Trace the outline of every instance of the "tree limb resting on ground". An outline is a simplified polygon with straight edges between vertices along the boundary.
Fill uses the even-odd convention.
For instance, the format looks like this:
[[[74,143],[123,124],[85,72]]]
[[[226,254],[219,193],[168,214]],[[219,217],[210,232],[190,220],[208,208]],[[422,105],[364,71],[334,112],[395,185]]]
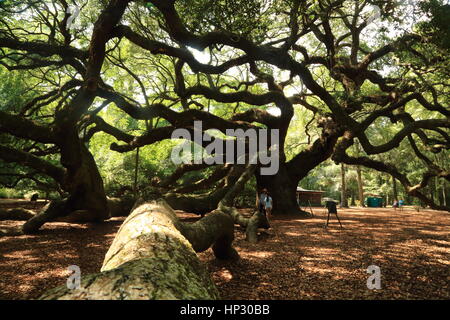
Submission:
[[[138,206],[123,223],[107,253],[100,273],[83,276],[80,289],[71,290],[64,286],[50,290],[40,297],[40,299],[106,299],[110,300],[141,299],[219,299],[219,294],[205,266],[201,264],[194,251],[203,251],[213,245],[213,249],[217,257],[223,259],[238,259],[238,254],[231,246],[233,239],[233,224],[231,218],[226,214],[218,213],[204,218],[193,224],[180,223],[174,212],[165,201],[153,201]]]

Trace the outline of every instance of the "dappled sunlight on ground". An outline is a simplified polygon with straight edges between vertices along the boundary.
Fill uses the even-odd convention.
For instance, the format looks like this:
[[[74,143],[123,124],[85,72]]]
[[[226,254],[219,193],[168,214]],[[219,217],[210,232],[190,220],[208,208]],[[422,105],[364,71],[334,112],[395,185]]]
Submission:
[[[78,265],[81,269],[82,275],[99,272],[100,267],[103,262],[104,257],[117,231],[124,219],[120,218],[114,218],[101,224],[84,224],[52,223],[46,224],[38,234],[13,237],[0,237],[0,299],[25,299],[36,298],[46,290],[66,283],[67,278],[73,273],[67,269],[71,265]],[[19,226],[24,222],[6,221],[0,221],[0,227],[10,227]]]
[[[260,232],[258,244],[246,243],[244,230],[236,225],[235,246],[241,257],[240,261],[233,263],[216,261],[210,249],[198,255],[205,262],[224,299],[450,299],[450,213],[430,210],[406,210],[402,212],[391,209],[364,209],[352,208],[338,211],[344,229],[340,228],[336,218],[332,217],[328,228],[324,227],[326,215],[323,209],[314,209],[315,218],[309,219],[297,219],[290,217],[274,217],[271,221],[272,229]],[[46,224],[38,234],[0,238],[0,299],[23,299],[36,298],[46,290],[65,283],[71,272],[66,269],[70,265],[79,265],[83,274],[99,272],[104,256],[124,218],[114,218],[102,224],[79,224],[57,223]],[[368,290],[366,284],[369,275],[366,270],[371,264],[381,267],[381,290]],[[193,222],[199,220],[198,216],[177,211],[182,221]],[[24,222],[0,221],[0,228],[11,228],[19,226]],[[242,211],[248,215],[252,210]]]
[[[201,259],[207,263],[220,290],[224,299],[450,299],[450,213],[428,210],[415,211],[408,208],[401,212],[390,209],[369,208],[362,210],[358,208],[349,208],[338,213],[345,229],[340,228],[336,218],[332,215],[329,227],[325,229],[326,215],[324,209],[314,209],[315,217],[307,220],[284,217],[276,217],[271,221],[272,227],[267,234],[263,231],[259,244],[249,244],[244,240],[245,234],[241,231],[236,233],[235,245],[241,256],[241,260],[236,263],[217,262],[210,251],[199,254]],[[369,275],[366,270],[371,264],[381,267],[382,290],[369,290],[366,285]],[[225,281],[220,276],[225,270],[234,276],[231,280]],[[263,259],[254,252],[273,252]]]

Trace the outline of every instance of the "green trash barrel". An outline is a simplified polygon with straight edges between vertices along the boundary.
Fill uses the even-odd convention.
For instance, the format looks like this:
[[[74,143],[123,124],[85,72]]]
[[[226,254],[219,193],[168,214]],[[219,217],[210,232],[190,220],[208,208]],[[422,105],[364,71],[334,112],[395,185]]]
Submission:
[[[370,207],[382,207],[382,198],[372,197],[368,197],[367,200],[367,206]]]

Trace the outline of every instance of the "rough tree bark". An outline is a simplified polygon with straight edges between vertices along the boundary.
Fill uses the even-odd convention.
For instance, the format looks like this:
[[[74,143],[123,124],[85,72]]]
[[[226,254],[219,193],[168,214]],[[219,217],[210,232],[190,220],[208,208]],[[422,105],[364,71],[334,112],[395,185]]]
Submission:
[[[82,71],[84,81],[73,86],[80,86],[73,98],[55,113],[54,120],[50,126],[41,126],[21,116],[2,113],[0,120],[0,131],[9,133],[15,136],[39,142],[53,144],[59,148],[61,165],[65,168],[62,184],[70,196],[66,199],[52,203],[44,208],[41,212],[26,222],[23,226],[21,232],[26,233],[34,233],[45,223],[62,217],[69,220],[86,221],[101,221],[110,217],[102,180],[92,155],[79,137],[79,121],[86,113],[96,97],[98,87],[103,85],[100,74],[106,54],[106,44],[111,38],[111,33],[120,20],[130,0],[111,0],[102,11],[95,23],[90,41],[86,64]],[[54,166],[48,166],[51,170],[47,174],[59,177],[61,168],[53,173]],[[48,51],[51,47],[45,47],[43,56],[49,56],[54,53]],[[33,166],[29,159],[25,161],[28,166]],[[32,161],[36,164],[38,160],[34,157]],[[62,56],[66,56],[66,53],[57,52]],[[27,48],[32,52],[34,48]],[[28,159],[30,154],[26,153]],[[40,163],[45,163],[41,159]]]
[[[344,208],[348,208],[347,190],[346,185],[346,184],[345,164],[341,163],[341,207]]]
[[[398,196],[397,185],[396,180],[394,176],[392,176],[392,181],[393,191],[393,195],[394,201],[398,201]]]
[[[266,188],[270,194],[273,200],[273,210],[274,214],[298,215],[300,216],[307,217],[308,215],[299,208],[297,201],[296,192],[299,180],[293,176],[293,172],[290,172],[288,167],[284,164],[280,164],[280,168],[276,175],[270,176],[263,176],[257,173],[256,178],[258,189],[259,190]]]
[[[216,209],[220,201],[226,196],[227,192],[231,189],[242,174],[245,169],[245,166],[235,164],[223,180],[223,186],[207,194],[182,194],[174,192],[170,192],[163,195],[163,197],[169,204],[172,208],[202,215],[202,216],[209,212]]]
[[[249,165],[233,186],[219,203],[217,210],[229,214],[232,218],[235,223],[246,229],[246,240],[252,243],[256,243],[258,241],[257,232],[259,228],[269,229],[270,227],[269,223],[266,216],[265,216],[257,210],[255,212],[250,218],[246,217],[239,213],[237,209],[233,207],[233,200],[236,196],[244,187],[246,183],[251,177],[254,173],[256,169],[256,165]]]
[[[267,188],[273,199],[273,214],[292,214],[297,216],[306,218],[311,217],[309,213],[301,210],[297,202],[296,192],[299,182],[308,175],[310,171],[317,167],[321,163],[329,158],[332,154],[338,139],[342,133],[342,128],[332,119],[328,117],[322,117],[318,122],[318,127],[322,128],[322,134],[310,147],[297,154],[294,158],[287,162],[280,159],[279,171],[273,176],[263,176],[256,173],[258,189]]]
[[[35,216],[35,212],[31,210],[20,208],[15,208],[13,209],[0,209],[0,220],[7,220],[26,221]]]
[[[226,214],[218,212],[202,219],[193,224],[184,224],[179,221],[175,213],[165,201],[158,200],[139,205],[123,223],[106,255],[100,273],[83,276],[80,288],[71,290],[64,286],[53,289],[42,295],[39,299],[110,299],[114,300],[135,299],[219,299],[219,294],[206,269],[201,263],[194,251],[203,251],[213,245],[213,249],[217,257],[223,259],[237,259],[238,255],[231,245],[233,238],[233,223],[230,217]]]
[[[44,223],[52,221],[83,222],[99,222],[109,218],[109,209],[104,189],[103,182],[94,159],[90,152],[85,146],[81,144],[81,159],[77,166],[68,166],[67,172],[65,178],[64,189],[68,191],[70,195],[67,199],[52,202],[43,208],[40,212],[25,223],[22,227],[22,232],[28,234],[36,232]]]
[[[357,174],[358,190],[358,195],[360,203],[359,206],[361,207],[365,207],[364,200],[364,187],[362,177],[361,167],[359,165],[357,166],[356,167]]]
[[[441,206],[447,206],[446,194],[445,181],[443,181],[442,184],[442,199],[443,201],[441,202]]]

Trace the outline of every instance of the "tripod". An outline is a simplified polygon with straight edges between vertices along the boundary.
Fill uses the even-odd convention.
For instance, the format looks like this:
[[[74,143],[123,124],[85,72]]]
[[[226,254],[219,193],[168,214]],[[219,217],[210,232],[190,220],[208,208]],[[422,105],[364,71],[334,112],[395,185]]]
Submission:
[[[327,208],[328,212],[327,221],[325,227],[328,227],[329,222],[331,213],[333,213],[335,214],[337,219],[339,223],[341,228],[343,228],[343,227],[337,213],[336,205],[335,203],[330,201],[333,204],[328,204],[328,202],[326,203],[325,208]]]
[[[314,217],[314,212],[313,214],[312,206],[310,200],[308,200],[308,205],[305,205],[304,209],[306,209],[303,211],[307,212],[306,210],[309,205],[309,207],[311,213],[311,217]]]

